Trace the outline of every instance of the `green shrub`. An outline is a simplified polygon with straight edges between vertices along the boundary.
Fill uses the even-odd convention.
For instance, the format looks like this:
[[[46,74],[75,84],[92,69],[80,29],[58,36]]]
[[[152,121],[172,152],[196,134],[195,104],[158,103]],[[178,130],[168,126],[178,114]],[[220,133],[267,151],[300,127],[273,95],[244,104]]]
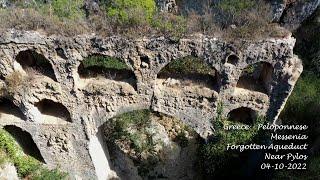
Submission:
[[[169,74],[178,74],[182,75],[193,74],[198,74],[207,75],[207,74],[215,76],[215,72],[214,68],[213,68],[201,59],[190,56],[188,57],[187,57],[171,61],[166,67],[162,69],[160,73]]]
[[[33,175],[32,178],[34,180],[60,180],[67,179],[67,174],[59,171],[58,169],[49,170],[45,168],[41,168],[41,170]]]
[[[62,19],[70,19],[74,20],[83,18],[84,16],[85,15],[83,10],[81,9],[83,5],[83,0],[54,0],[48,5],[42,4],[40,7],[42,10],[47,12],[53,10],[54,15],[55,15]]]
[[[149,22],[151,21],[156,9],[156,5],[154,0],[112,0],[107,3],[107,13],[111,18],[115,18],[118,23],[123,24],[139,24],[146,21]],[[141,16],[136,16],[136,15],[140,15]]]
[[[108,69],[122,70],[124,69],[129,70],[129,68],[126,64],[126,63],[119,59],[107,56],[94,55],[86,58],[83,62],[84,68],[90,67],[93,66],[99,66]]]
[[[253,126],[248,130],[225,130],[222,128],[226,125],[236,125],[240,123],[236,122],[233,122],[226,119],[218,118],[213,122],[214,127],[216,130],[215,136],[211,142],[201,145],[199,151],[199,162],[200,167],[204,172],[204,173],[208,175],[212,175],[218,173],[215,171],[220,171],[228,163],[230,159],[239,158],[239,152],[226,151],[227,144],[244,144],[252,142],[255,138],[255,136],[259,133],[257,129],[258,124],[263,124],[266,120],[264,117],[258,116]],[[221,111],[223,110],[218,110]]]
[[[221,0],[217,5],[218,8],[226,12],[231,13],[235,13],[233,14],[238,15],[242,12],[246,10],[248,10],[254,8],[257,2],[254,0]]]
[[[187,29],[187,21],[185,17],[171,14],[172,13],[157,13],[154,17],[152,21],[151,26],[156,29],[163,34],[170,36],[174,38],[179,38],[185,34]]]

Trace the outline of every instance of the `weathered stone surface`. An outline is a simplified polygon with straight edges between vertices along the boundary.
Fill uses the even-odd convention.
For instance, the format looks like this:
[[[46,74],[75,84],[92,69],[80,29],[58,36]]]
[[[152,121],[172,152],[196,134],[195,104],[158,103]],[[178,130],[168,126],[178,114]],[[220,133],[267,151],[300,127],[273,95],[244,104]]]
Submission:
[[[17,173],[15,166],[11,164],[7,163],[6,163],[0,166],[0,179],[4,179],[17,180],[19,179]]]
[[[312,15],[319,5],[320,4],[320,0],[310,0],[306,1],[300,0],[294,1],[276,0],[271,1],[274,13],[274,18],[273,16],[274,21],[282,23],[287,29],[292,30],[292,31],[297,29],[302,23],[305,20]]]
[[[302,63],[293,53],[295,40],[292,36],[280,39],[267,39],[256,42],[247,42],[240,48],[216,38],[200,35],[191,36],[175,41],[162,37],[131,39],[116,36],[103,38],[92,35],[80,36],[69,38],[57,36],[46,36],[33,32],[22,32],[12,30],[0,35],[0,75],[5,79],[15,72],[21,72],[24,76],[22,85],[15,87],[15,91],[8,97],[26,117],[22,118],[9,113],[1,113],[0,126],[15,125],[30,133],[49,167],[59,166],[73,177],[81,177],[85,179],[96,179],[96,171],[89,152],[90,138],[98,132],[98,128],[111,118],[125,112],[142,109],[151,109],[177,118],[194,129],[201,136],[205,138],[214,132],[212,124],[217,112],[218,103],[223,104],[223,115],[227,116],[229,112],[237,108],[246,107],[268,117],[271,121],[275,121],[289,96],[302,70]],[[158,79],[157,75],[170,61],[191,55],[198,57],[218,71],[219,77],[218,89],[212,89],[196,85],[185,85],[177,80]],[[100,78],[82,79],[78,73],[78,67],[84,58],[93,54],[98,54],[121,58],[134,73],[137,80],[136,87],[126,82]],[[237,87],[237,83],[243,71],[247,66],[259,62],[267,62],[272,68],[271,75],[265,83],[267,88],[265,93]],[[17,55],[24,50],[31,50],[43,55],[51,64],[56,80],[40,75],[30,76],[16,60]],[[71,122],[60,120],[48,121],[36,105],[41,99],[48,99],[62,104],[70,113]],[[43,107],[50,109],[56,107]]]

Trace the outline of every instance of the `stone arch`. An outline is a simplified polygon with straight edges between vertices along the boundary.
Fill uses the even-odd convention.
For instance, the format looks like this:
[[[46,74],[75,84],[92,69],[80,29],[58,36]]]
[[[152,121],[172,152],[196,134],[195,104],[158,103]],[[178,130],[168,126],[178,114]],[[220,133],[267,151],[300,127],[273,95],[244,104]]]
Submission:
[[[240,88],[248,89],[249,90],[261,92],[266,94],[270,93],[271,89],[271,83],[274,69],[272,65],[270,63],[266,62],[260,62],[250,65],[243,69],[239,79],[237,83],[237,87]]]
[[[8,125],[4,127],[4,130],[8,132],[16,141],[21,147],[24,153],[28,155],[33,157],[43,163],[45,163],[45,161],[39,149],[33,139],[31,135],[26,131],[25,131],[19,127],[12,125]]]
[[[228,120],[234,122],[238,122],[249,125],[253,125],[254,124],[257,117],[257,112],[251,109],[252,108],[245,107],[241,107],[236,109],[235,109],[229,112],[228,115]]]
[[[15,116],[13,117],[18,118],[24,120],[25,120],[25,116],[22,111],[21,111],[19,107],[17,107],[11,100],[2,97],[1,99],[0,97],[0,119],[4,118],[8,118],[9,121],[12,117],[9,116]]]
[[[50,120],[56,121],[52,118],[56,118],[61,119],[68,122],[72,122],[70,113],[66,107],[62,104],[48,99],[42,99],[42,100],[36,103],[35,104],[35,105],[42,114],[43,116],[43,118],[52,119]],[[53,121],[52,123],[54,123]]]
[[[226,59],[226,62],[233,65],[237,65],[240,59],[237,55],[233,54],[229,55]]]
[[[57,81],[53,68],[49,60],[42,55],[33,50],[26,50],[18,53],[18,54],[16,57],[16,61],[21,65],[25,72],[29,75],[35,75],[40,74],[48,77],[55,81]]]
[[[181,84],[186,85],[194,85],[194,84],[198,85],[205,86],[218,92],[221,84],[219,72],[211,65],[205,61],[203,59],[192,56],[188,56],[186,57],[174,60],[169,63],[164,67],[163,67],[157,75],[157,79],[166,79],[170,78],[174,79],[179,80]]]
[[[131,85],[136,91],[137,87],[137,79],[134,73],[127,65],[123,60],[116,58],[113,57],[96,54],[89,56],[82,61],[78,67],[78,73],[81,79],[92,78],[103,77],[103,78],[112,80],[125,82]]]
[[[148,109],[141,109],[124,113],[113,117],[100,126],[98,128],[98,132],[91,137],[89,150],[95,166],[98,175],[104,178],[113,174],[117,174],[122,179],[126,179],[130,178],[137,179],[147,174],[140,175],[140,170],[145,171],[145,167],[140,169],[144,162],[140,165],[139,163],[142,159],[147,161],[148,158],[139,159],[138,157],[130,153],[133,152],[144,152],[143,148],[153,148],[157,148],[161,145],[167,148],[171,145],[175,147],[177,145],[181,147],[181,153],[179,157],[185,161],[187,153],[184,153],[186,149],[182,150],[184,148],[197,147],[190,145],[189,147],[188,143],[193,143],[199,145],[199,141],[203,140],[195,131],[188,127],[180,131],[184,133],[187,131],[193,131],[184,135],[189,136],[192,142],[185,142],[189,140],[183,138],[183,135],[176,131],[177,134],[170,134],[170,129],[165,129],[166,127],[179,128],[183,126],[172,123],[166,123],[169,121],[165,118],[161,119],[160,114],[170,117],[164,114],[152,111]],[[190,168],[194,165],[196,156],[192,156],[187,163],[177,163],[176,168],[180,168],[183,166]],[[178,172],[172,175],[171,179],[178,179]],[[165,142],[160,142],[159,136],[161,137],[166,135]],[[157,143],[157,145],[150,145],[147,147],[144,143]],[[176,159],[170,159],[170,163],[176,162]],[[126,151],[125,148],[134,149],[133,151]],[[98,152],[102,155],[100,157],[96,156]],[[151,117],[152,115],[160,117],[157,118]],[[126,146],[122,146],[121,142],[126,144]],[[154,140],[149,141],[149,138],[154,138]],[[98,163],[102,161],[106,163],[100,164]],[[160,157],[164,154],[158,153]],[[179,123],[184,123],[180,120],[178,120]],[[143,143],[144,145],[140,146],[138,144]],[[167,162],[161,161],[161,163],[169,163]],[[154,173],[158,175],[159,171]],[[174,155],[169,157],[175,158]],[[154,152],[154,149],[149,150]],[[164,152],[169,154],[169,151]],[[196,148],[195,151],[191,151],[196,153]],[[123,128],[129,128],[127,129],[121,129]],[[170,144],[171,140],[173,144]],[[158,164],[154,164],[155,167]],[[103,167],[102,169],[99,165]]]

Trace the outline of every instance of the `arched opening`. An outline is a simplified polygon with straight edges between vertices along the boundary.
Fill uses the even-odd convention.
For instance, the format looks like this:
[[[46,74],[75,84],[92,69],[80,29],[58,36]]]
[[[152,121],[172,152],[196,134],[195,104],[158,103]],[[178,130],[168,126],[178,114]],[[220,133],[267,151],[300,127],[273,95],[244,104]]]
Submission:
[[[21,110],[10,100],[6,98],[1,98],[0,101],[0,119],[5,119],[9,120],[13,118],[25,119],[25,117]],[[15,117],[12,117],[13,116]]]
[[[33,157],[41,162],[45,163],[44,159],[41,154],[40,151],[37,146],[33,140],[31,135],[27,132],[18,127],[12,125],[8,125],[4,127],[4,131],[5,130],[12,136],[21,147],[23,151],[25,154]]]
[[[43,99],[35,104],[35,105],[42,114],[43,116],[44,121],[48,121],[50,123],[54,123],[59,120],[63,120],[69,122],[71,122],[71,117],[69,112],[65,106],[60,103],[58,103],[48,99]]]
[[[257,117],[257,113],[253,110],[249,108],[245,107],[241,107],[233,110],[229,112],[228,116],[228,120],[234,122],[238,122],[249,125],[253,125]]]
[[[65,51],[61,48],[57,48],[55,49],[56,51],[58,56],[64,59],[68,59],[65,54]]]
[[[100,152],[108,152],[111,168],[116,172],[120,179],[146,179],[149,177],[159,178],[167,177],[167,179],[177,179],[188,175],[192,179],[196,178],[197,172],[193,171],[193,167],[197,161],[197,149],[203,141],[196,132],[176,118],[148,110],[137,110],[122,114],[110,119],[99,128],[99,132],[103,135],[101,145],[105,144],[109,149]],[[190,172],[186,172],[185,169],[191,169]]]
[[[203,61],[202,59],[191,56],[175,60],[172,61],[168,64],[158,73],[157,78],[160,79],[165,80],[171,78],[177,80],[181,83],[181,85],[187,86],[198,85],[202,86],[207,87],[216,91],[219,91],[220,85],[220,80],[218,71],[209,64]]]
[[[239,61],[239,57],[233,54],[232,54],[228,56],[226,62],[233,65],[237,65]]]
[[[0,74],[0,80],[1,80],[5,81],[5,77],[4,76]]]
[[[132,70],[126,65],[126,63],[119,59],[107,56],[99,55],[91,55],[82,61],[78,68],[78,71],[80,78],[84,79],[91,78],[102,78],[116,81],[120,81],[128,83],[136,90],[136,86],[137,82],[136,77]]]
[[[54,81],[58,81],[57,80],[55,76],[53,68],[48,59],[47,59],[42,55],[37,53],[37,52],[30,50],[28,50],[19,52],[16,58],[17,61],[22,67],[27,74],[31,76],[34,75],[43,75],[48,77],[54,80]]]
[[[269,63],[264,62],[260,62],[248,66],[244,69],[243,70],[238,82],[237,85],[238,88],[242,88],[254,91],[256,91],[264,93],[269,93],[272,79],[273,71],[273,66]]]

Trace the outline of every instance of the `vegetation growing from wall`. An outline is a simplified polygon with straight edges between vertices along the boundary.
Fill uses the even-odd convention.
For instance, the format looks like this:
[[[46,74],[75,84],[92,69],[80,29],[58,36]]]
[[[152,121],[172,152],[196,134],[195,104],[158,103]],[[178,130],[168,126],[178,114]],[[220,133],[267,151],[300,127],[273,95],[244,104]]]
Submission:
[[[111,159],[115,159],[117,157],[113,157],[117,148],[116,147],[120,148],[129,158],[133,160],[138,169],[139,175],[147,178],[158,165],[166,163],[168,157],[175,157],[174,153],[169,154],[178,149],[189,148],[190,139],[194,137],[198,137],[198,135],[186,125],[174,118],[161,114],[152,112],[149,110],[139,110],[127,113],[126,113],[111,119],[105,124],[105,128],[104,130],[110,153]],[[163,139],[158,139],[163,136],[167,136],[170,141]],[[166,132],[161,131],[163,127]],[[179,144],[180,148],[175,147]]]
[[[2,165],[7,162],[12,163],[14,164],[17,169],[18,176],[21,178],[36,179],[34,180],[47,179],[58,180],[67,178],[67,174],[59,171],[58,169],[50,170],[46,169],[41,163],[32,157],[24,154],[20,146],[16,143],[14,139],[9,133],[2,129],[0,131],[0,165]]]
[[[218,91],[220,83],[219,74],[215,69],[214,67],[213,67],[202,59],[191,56],[190,56],[178,59],[172,61],[164,67],[161,70],[158,74],[158,78],[163,79],[171,78],[178,79],[179,79],[179,82],[183,85],[195,85],[195,84],[212,88]]]
[[[129,70],[129,68],[122,60],[115,58],[107,56],[93,55],[95,56],[90,56],[83,61],[84,68],[86,68],[94,66],[99,66],[104,68],[105,69],[125,70]]]
[[[112,80],[122,81],[128,83],[136,89],[137,83],[135,74],[123,60],[108,56],[98,55],[93,55],[84,59],[81,63],[78,68],[78,72],[81,78],[104,78]]]
[[[169,74],[175,74],[173,73],[179,74],[183,76],[189,74],[195,74],[212,75],[214,76],[215,75],[215,71],[210,65],[205,62],[200,58],[190,56],[188,57],[187,57],[171,61],[166,67],[162,69],[160,73]]]
[[[208,143],[202,145],[199,150],[199,167],[206,177],[218,177],[222,176],[227,177],[236,177],[241,169],[234,170],[233,167],[238,167],[241,163],[243,164],[243,154],[247,154],[245,152],[239,153],[238,151],[226,150],[228,144],[234,145],[232,144],[248,144],[259,139],[258,136],[263,136],[258,130],[258,125],[266,122],[266,118],[259,116],[255,119],[254,123],[249,130],[225,130],[224,127],[231,125],[244,125],[238,122],[230,121],[222,117],[223,109],[223,104],[219,103],[217,111],[217,118],[213,122],[213,126],[215,130],[215,134]],[[230,169],[233,169],[231,174]]]

